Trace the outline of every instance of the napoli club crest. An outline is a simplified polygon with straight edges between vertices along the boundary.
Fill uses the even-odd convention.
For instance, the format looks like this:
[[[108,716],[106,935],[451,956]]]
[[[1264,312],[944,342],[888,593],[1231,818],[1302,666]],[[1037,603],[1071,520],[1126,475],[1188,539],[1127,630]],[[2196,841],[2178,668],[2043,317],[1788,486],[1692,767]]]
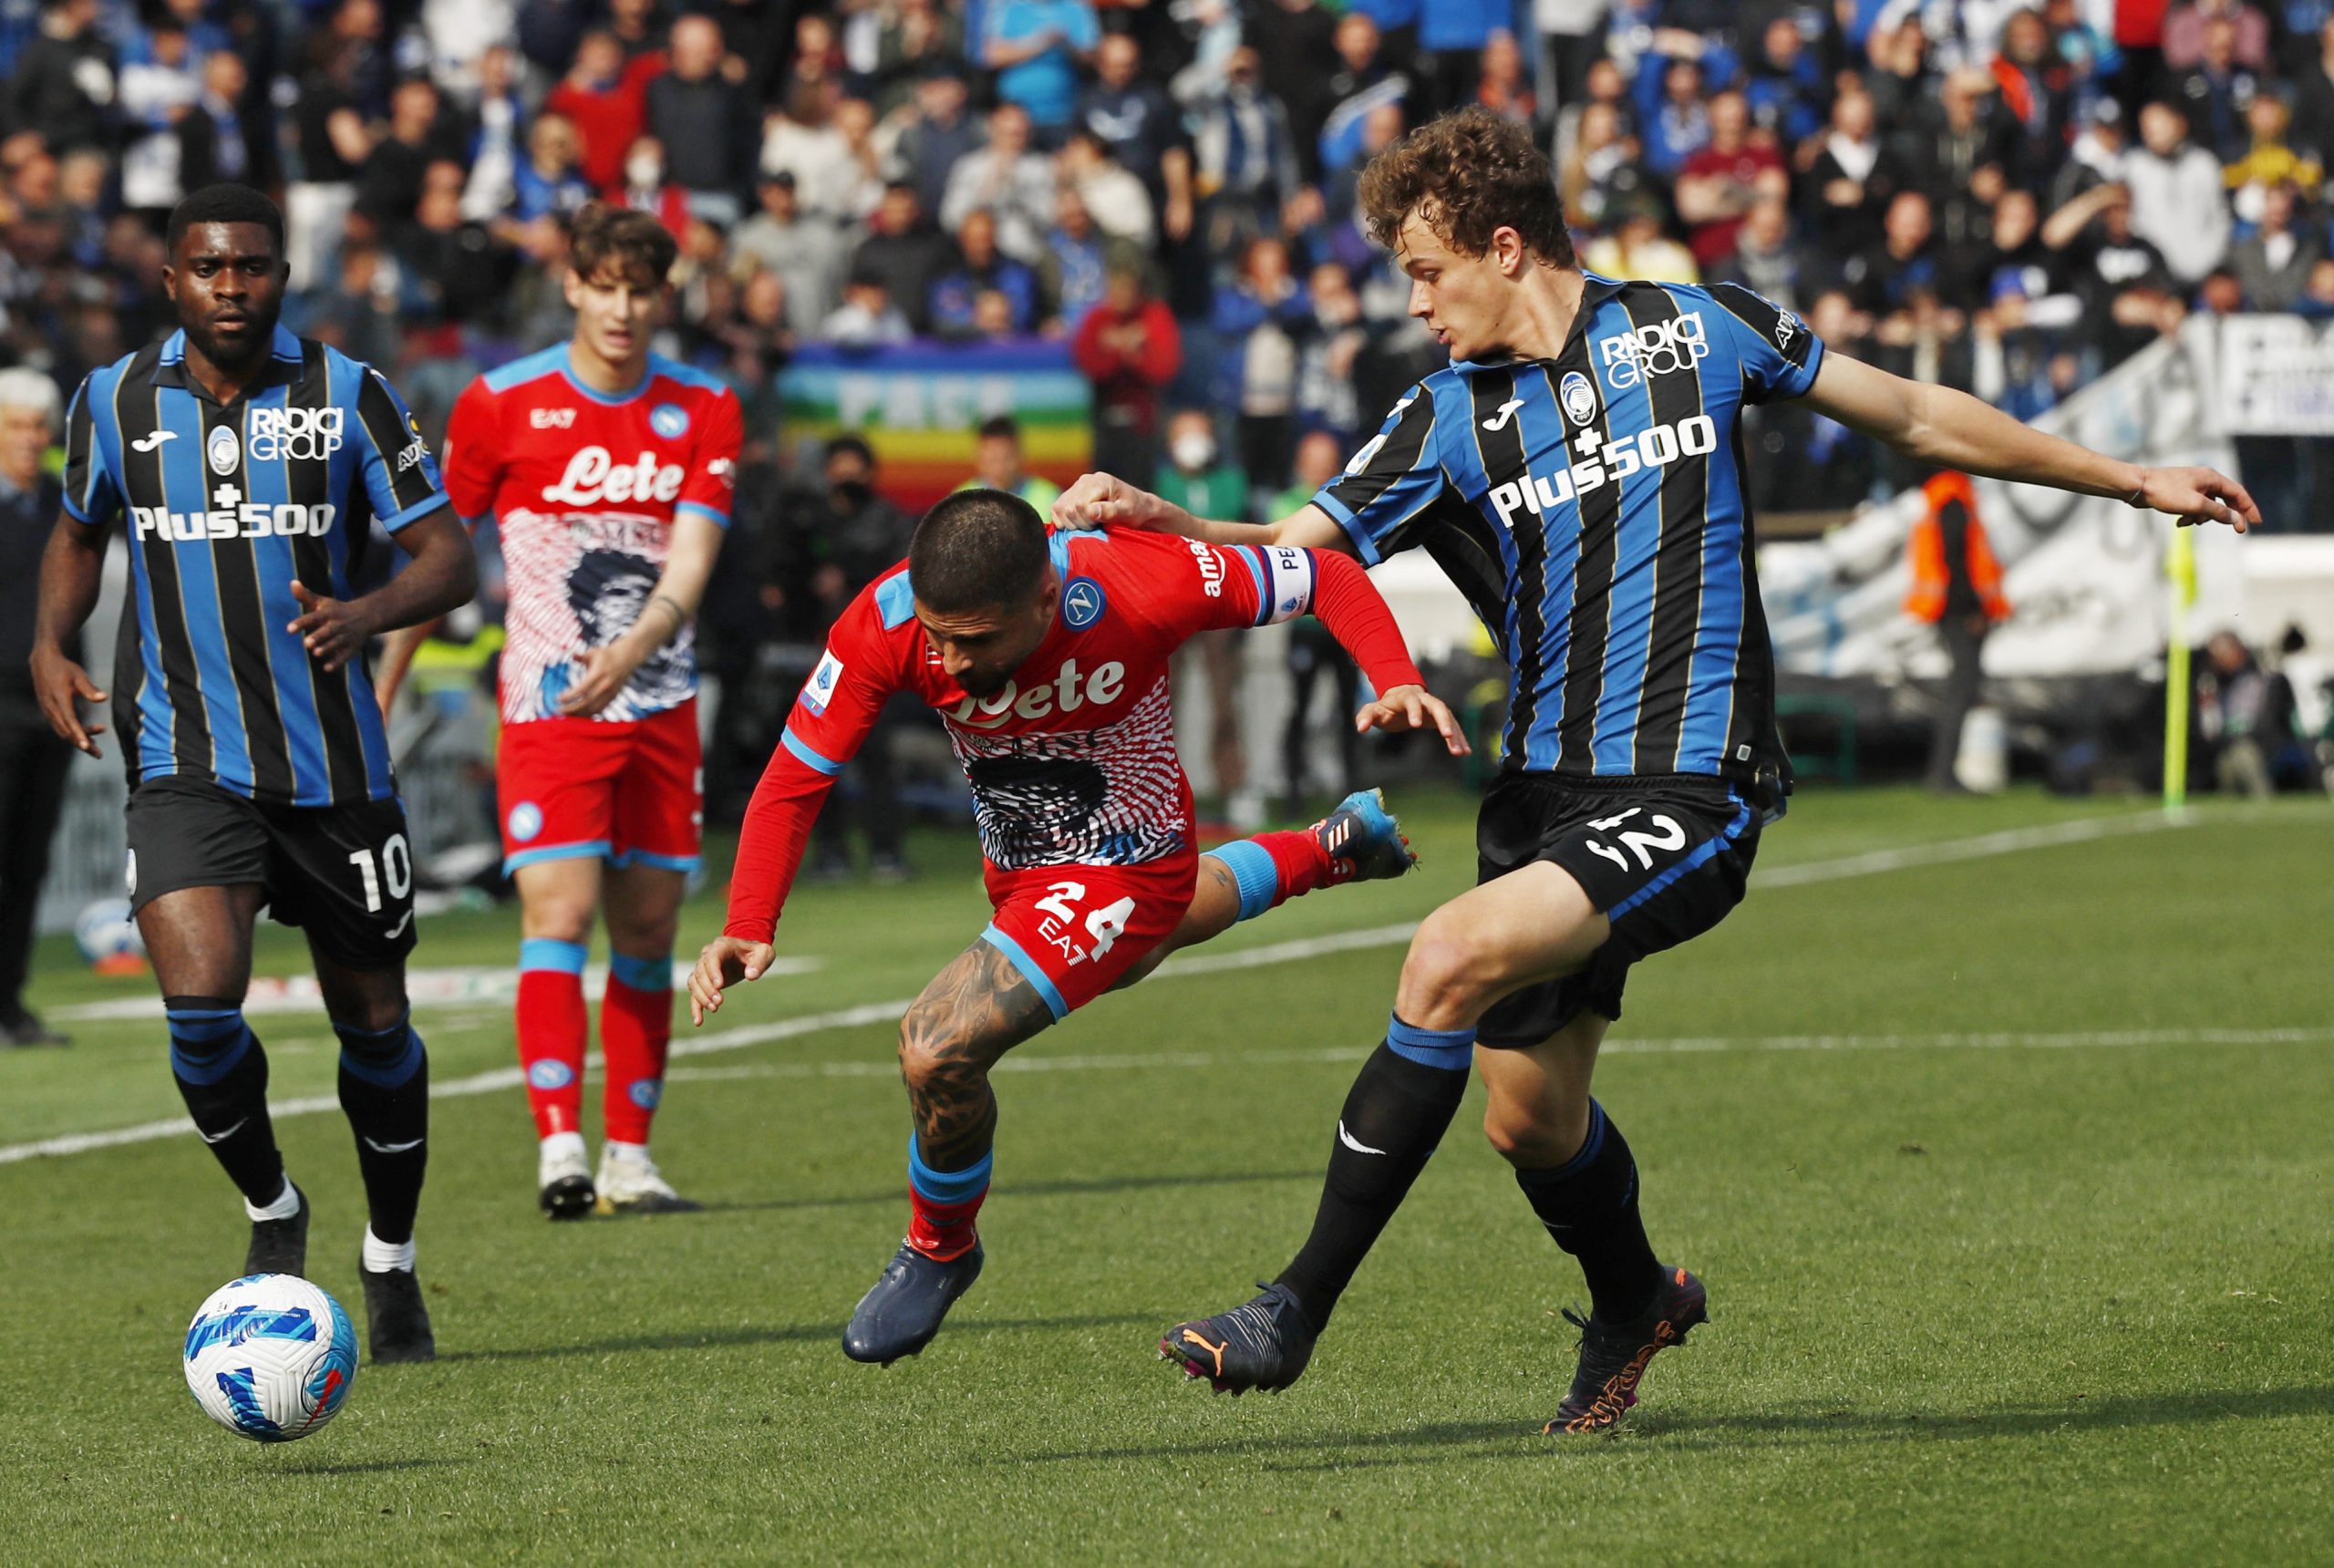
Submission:
[[[1072,630],[1082,630],[1090,626],[1101,618],[1106,607],[1106,599],[1100,585],[1090,577],[1073,577],[1064,589],[1062,601],[1064,619]]]
[[[655,433],[665,439],[676,439],[686,434],[689,427],[689,417],[687,411],[677,405],[669,403],[656,405],[649,416],[649,421]]]
[[[1559,397],[1567,417],[1577,426],[1585,427],[1593,421],[1596,413],[1596,397],[1594,388],[1585,376],[1575,370],[1566,372],[1561,380]]]

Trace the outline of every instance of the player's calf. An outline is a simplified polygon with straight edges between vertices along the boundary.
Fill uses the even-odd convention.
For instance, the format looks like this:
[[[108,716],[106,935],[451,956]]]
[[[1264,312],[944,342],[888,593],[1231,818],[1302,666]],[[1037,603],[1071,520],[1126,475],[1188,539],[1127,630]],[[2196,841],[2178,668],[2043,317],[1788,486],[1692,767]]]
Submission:
[[[267,1108],[268,1058],[236,1002],[223,997],[176,995],[165,996],[173,1078],[198,1133],[242,1193],[253,1230],[244,1271],[304,1274],[307,1213],[306,1203],[286,1176]]]

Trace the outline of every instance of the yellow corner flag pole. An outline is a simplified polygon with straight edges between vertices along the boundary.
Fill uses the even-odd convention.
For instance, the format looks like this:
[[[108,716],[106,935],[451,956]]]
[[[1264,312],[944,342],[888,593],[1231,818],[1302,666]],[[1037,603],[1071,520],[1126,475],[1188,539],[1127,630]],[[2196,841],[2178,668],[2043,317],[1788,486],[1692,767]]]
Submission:
[[[2196,599],[2196,576],[2193,533],[2176,524],[2171,528],[2164,566],[2169,582],[2170,600],[2163,799],[2166,814],[2176,814],[2184,808],[2187,773],[2187,743],[2191,698],[2189,613]]]

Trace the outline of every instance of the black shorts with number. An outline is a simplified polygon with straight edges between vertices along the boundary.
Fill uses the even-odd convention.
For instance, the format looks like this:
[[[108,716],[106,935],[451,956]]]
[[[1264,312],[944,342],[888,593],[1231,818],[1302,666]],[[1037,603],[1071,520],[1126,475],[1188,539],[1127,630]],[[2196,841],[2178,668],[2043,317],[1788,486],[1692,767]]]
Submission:
[[[415,945],[410,853],[401,803],[394,798],[325,807],[294,807],[257,802],[204,780],[166,775],[141,782],[131,791],[128,810],[128,892],[134,912],[158,896],[192,887],[258,883],[277,923],[305,928],[313,947],[332,962],[356,969],[378,969],[400,963]]]
[[[1576,974],[1526,987],[1502,999],[1481,1019],[1478,1039],[1484,1046],[1513,1048],[1536,1045],[1587,1010],[1617,1020],[1628,968],[1642,957],[1678,944],[1713,927],[1740,901],[1757,846],[1762,816],[1739,789],[1721,779],[1684,776],[1590,780],[1536,771],[1503,774],[1487,793],[1478,819],[1479,883],[1545,860],[1572,874],[1611,923],[1611,936]]]

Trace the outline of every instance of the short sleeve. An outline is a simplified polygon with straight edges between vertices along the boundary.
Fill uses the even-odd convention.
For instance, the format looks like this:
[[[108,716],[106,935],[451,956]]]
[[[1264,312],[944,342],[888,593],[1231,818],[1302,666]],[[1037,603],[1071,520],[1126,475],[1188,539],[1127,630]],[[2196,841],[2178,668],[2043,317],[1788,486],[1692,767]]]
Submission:
[[[491,514],[506,453],[500,427],[501,402],[481,376],[473,379],[457,399],[447,426],[443,478],[448,495],[460,518],[475,522]]]
[[[1823,353],[1823,345],[1802,319],[1750,290],[1734,284],[1717,284],[1708,290],[1722,309],[1720,325],[1728,333],[1740,364],[1747,402],[1756,403],[1802,397],[1812,387]]]
[[[1312,501],[1345,529],[1365,564],[1373,564],[1414,542],[1405,526],[1424,514],[1453,487],[1440,460],[1435,397],[1420,383],[1396,403],[1378,434],[1357,452],[1341,475],[1317,491]]]
[[[77,521],[96,527],[109,523],[121,509],[121,494],[97,437],[96,421],[90,400],[94,376],[84,379],[74,397],[67,416],[63,501],[65,511]]]
[[[728,525],[734,500],[737,463],[742,443],[742,412],[736,394],[725,387],[707,401],[686,477],[676,507],[676,512],[701,515],[725,528]]]
[[[359,456],[365,483],[377,521],[385,531],[393,533],[448,500],[439,480],[436,461],[410,411],[378,371],[368,366],[358,385],[355,413],[365,437]]]

